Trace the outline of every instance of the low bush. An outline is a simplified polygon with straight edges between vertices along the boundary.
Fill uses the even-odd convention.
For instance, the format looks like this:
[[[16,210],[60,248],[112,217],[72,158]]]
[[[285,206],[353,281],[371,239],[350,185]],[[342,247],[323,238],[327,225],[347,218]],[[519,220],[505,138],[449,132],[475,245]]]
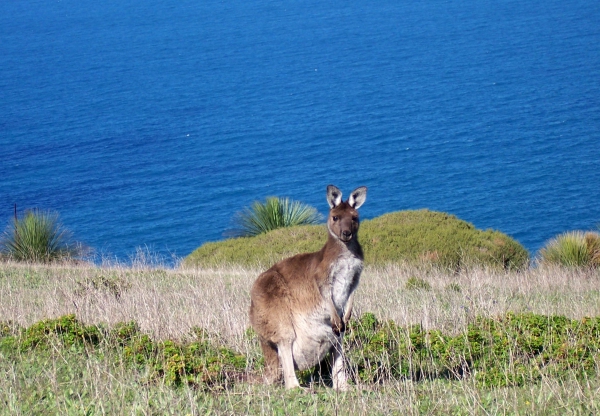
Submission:
[[[122,363],[144,374],[144,382],[158,382],[173,386],[188,385],[205,389],[223,388],[234,383],[246,369],[246,358],[224,346],[213,344],[212,339],[203,330],[195,328],[186,341],[154,341],[147,335],[142,333],[135,322],[117,324],[113,329],[94,325],[86,326],[73,315],[66,315],[55,319],[46,319],[26,328],[18,328],[10,323],[0,323],[0,358],[10,359],[16,354],[51,354],[54,350],[83,351],[88,355],[112,355],[115,362]]]
[[[596,377],[600,366],[600,317],[575,320],[560,316],[547,316],[528,313],[509,313],[496,318],[475,318],[463,332],[452,335],[433,329],[427,330],[418,325],[401,327],[392,321],[380,321],[371,313],[350,321],[344,340],[350,377],[358,384],[376,384],[391,380],[429,381],[470,379],[483,388],[522,386],[548,378],[562,379]],[[163,385],[175,387],[188,386],[203,390],[227,389],[240,380],[257,379],[262,367],[262,360],[250,360],[223,345],[218,336],[196,327],[184,340],[155,341],[141,331],[135,322],[117,324],[112,328],[83,324],[71,314],[59,318],[43,320],[27,328],[21,328],[11,323],[0,323],[0,359],[9,362],[24,360],[28,357],[41,357],[41,363],[55,358],[62,362],[70,356],[107,359],[137,375],[138,383]],[[329,380],[329,366],[324,362],[321,366],[299,373],[299,379],[305,384]]]
[[[455,270],[473,265],[479,265],[505,269],[519,269],[528,266],[529,256],[527,250],[512,238],[500,232],[491,230],[483,231],[476,229],[473,225],[448,214],[424,210],[396,212],[362,222],[359,237],[365,253],[365,262],[370,265],[381,266],[393,263],[428,264]],[[290,255],[319,250],[324,244],[327,238],[327,231],[324,225],[314,225],[281,229],[250,238],[240,238],[208,243],[197,249],[184,260],[183,265],[209,268],[225,265],[257,266],[266,267]]]
[[[539,259],[541,264],[550,264],[571,267],[600,267],[600,234],[594,232],[570,231],[559,235],[547,243],[539,252]]]
[[[471,224],[449,214],[425,210],[393,212],[362,223],[360,233],[361,243],[370,263],[375,264],[385,264],[401,262],[416,264],[431,264],[455,270],[474,265],[480,265],[509,270],[525,268],[529,263],[529,255],[526,249],[512,238],[498,231],[478,229]]]
[[[454,336],[444,334],[437,330],[424,330],[419,324],[401,329],[392,321],[380,322],[371,314],[365,314],[360,319],[351,321],[346,339],[349,362],[356,380],[363,383],[378,383],[388,379],[432,380],[440,378],[447,379],[459,379],[472,376],[483,387],[519,386],[538,381],[545,376],[561,377],[568,373],[582,376],[596,374],[600,364],[600,318],[586,318],[580,321],[558,316],[545,316],[525,313],[521,314],[509,313],[496,319],[479,318],[469,325],[465,332]]]
[[[225,266],[237,265],[249,267],[266,267],[282,259],[299,253],[317,251],[323,246],[327,237],[325,225],[310,225],[278,229],[258,236],[229,239],[223,241],[206,243],[197,249],[184,259],[182,265],[189,267],[219,268]]]

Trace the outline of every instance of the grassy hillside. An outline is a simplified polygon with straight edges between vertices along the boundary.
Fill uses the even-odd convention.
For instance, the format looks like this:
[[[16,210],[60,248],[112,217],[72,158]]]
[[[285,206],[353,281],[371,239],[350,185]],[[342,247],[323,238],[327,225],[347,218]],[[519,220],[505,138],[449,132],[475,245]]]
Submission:
[[[505,269],[520,269],[528,264],[529,257],[527,251],[515,240],[498,231],[484,231],[476,229],[473,225],[448,214],[426,210],[395,212],[362,222],[359,237],[365,253],[365,261],[367,265],[383,266],[395,263],[430,264],[456,270],[462,267],[476,264]],[[207,243],[190,254],[183,262],[185,266],[208,267],[218,267],[228,263],[249,267],[257,266],[264,267],[291,255],[304,252],[316,251],[322,247],[327,237],[325,225],[284,228],[250,238],[229,239],[224,241]]]

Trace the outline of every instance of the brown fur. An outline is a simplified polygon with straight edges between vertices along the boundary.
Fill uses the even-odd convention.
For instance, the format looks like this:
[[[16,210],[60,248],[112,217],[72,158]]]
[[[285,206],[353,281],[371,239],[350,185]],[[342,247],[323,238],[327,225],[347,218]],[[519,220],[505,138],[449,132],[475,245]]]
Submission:
[[[280,380],[282,368],[287,389],[299,386],[293,368],[308,368],[317,364],[328,351],[333,350],[334,368],[334,388],[345,389],[346,384],[341,347],[341,340],[352,309],[353,293],[358,284],[362,267],[363,253],[356,237],[359,225],[357,209],[366,199],[366,187],[357,188],[347,202],[342,202],[340,190],[330,184],[327,194],[330,210],[327,223],[329,234],[326,244],[320,251],[296,255],[279,262],[258,277],[251,290],[250,322],[259,336],[265,360],[265,375],[269,383]]]

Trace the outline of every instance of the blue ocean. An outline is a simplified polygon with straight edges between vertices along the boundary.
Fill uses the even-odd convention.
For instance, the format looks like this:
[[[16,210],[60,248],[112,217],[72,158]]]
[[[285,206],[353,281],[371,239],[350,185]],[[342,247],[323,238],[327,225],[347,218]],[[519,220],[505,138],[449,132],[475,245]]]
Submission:
[[[372,218],[391,211],[426,208],[451,213],[483,229],[496,229],[513,236],[533,254],[549,239],[566,230],[597,230],[600,219],[600,3],[596,0],[405,0],[345,1],[276,0],[105,0],[5,0],[0,3],[0,223],[9,224],[16,204],[19,213],[35,207],[59,212],[62,224],[101,257],[127,261],[140,247],[170,261],[185,256],[205,242],[223,239],[231,229],[234,213],[267,196],[287,196],[326,211],[325,188],[330,182],[348,193],[360,184],[370,188],[361,218]]]

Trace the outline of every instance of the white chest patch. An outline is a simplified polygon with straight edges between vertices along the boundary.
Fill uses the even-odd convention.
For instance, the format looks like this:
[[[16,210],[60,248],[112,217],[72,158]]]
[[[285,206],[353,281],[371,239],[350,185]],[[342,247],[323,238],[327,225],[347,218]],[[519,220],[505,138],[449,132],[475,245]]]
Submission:
[[[296,335],[293,345],[293,355],[295,364],[300,369],[309,368],[319,363],[330,350],[338,338],[332,331],[331,320],[331,312],[325,298],[323,303],[310,313],[305,315],[295,315],[294,324]],[[348,299],[352,292],[356,288],[363,266],[363,262],[348,252],[337,259],[330,267],[329,277],[331,286],[331,293],[323,293],[326,298],[330,295],[338,314],[343,316]]]
[[[363,265],[363,261],[354,256],[350,252],[339,257],[332,265],[330,271],[330,276],[332,287],[332,299],[339,315],[343,316],[345,307],[349,297],[358,284]]]

